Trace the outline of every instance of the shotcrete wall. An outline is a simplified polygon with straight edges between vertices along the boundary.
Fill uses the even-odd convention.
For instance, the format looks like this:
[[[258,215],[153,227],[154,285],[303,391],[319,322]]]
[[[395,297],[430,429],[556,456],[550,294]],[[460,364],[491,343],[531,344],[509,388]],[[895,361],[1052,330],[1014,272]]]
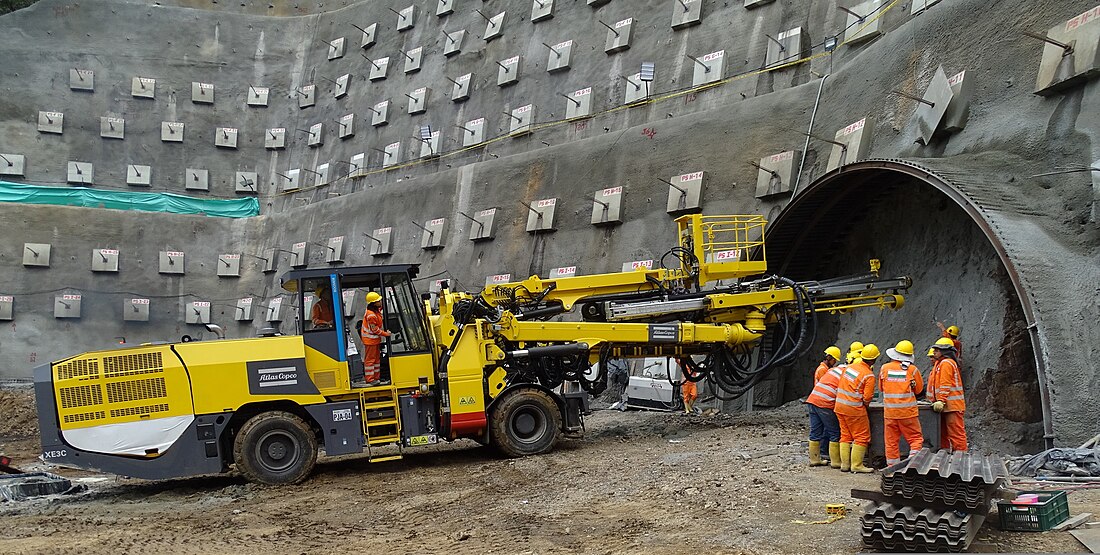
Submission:
[[[695,57],[725,48],[727,76],[761,66],[770,35],[800,25],[813,46],[842,29],[845,17],[833,1],[779,1],[748,11],[739,2],[704,2],[702,25],[675,32],[669,26],[677,1],[613,1],[593,10],[581,2],[557,2],[553,20],[531,24],[529,1],[459,2],[453,15],[435,17],[435,2],[370,1],[312,15],[267,18],[249,10],[202,10],[119,1],[74,4],[48,0],[1,19],[9,32],[0,38],[5,74],[0,112],[0,152],[28,155],[27,182],[59,183],[68,159],[95,162],[97,187],[123,188],[126,163],[152,163],[154,189],[181,192],[185,167],[210,169],[211,196],[232,197],[233,171],[259,171],[262,217],[236,222],[168,215],[0,205],[3,221],[29,222],[4,236],[0,294],[16,295],[16,326],[0,336],[0,377],[28,377],[30,352],[40,361],[102,346],[114,336],[164,339],[179,335],[167,302],[162,320],[123,327],[119,311],[70,322],[54,321],[49,301],[25,293],[70,288],[109,292],[103,306],[117,306],[118,291],[170,296],[191,292],[211,298],[273,297],[278,274],[261,274],[258,260],[247,259],[241,279],[216,279],[213,268],[219,251],[260,255],[265,249],[346,236],[345,263],[420,262],[423,276],[450,277],[465,289],[478,289],[487,275],[541,273],[558,266],[577,265],[580,273],[617,271],[625,261],[659,258],[674,243],[674,224],[664,208],[670,189],[658,180],[693,171],[707,172],[703,212],[779,214],[788,198],[755,199],[756,170],[748,163],[784,150],[801,150],[822,75],[827,74],[813,130],[824,137],[868,115],[874,137],[869,157],[948,158],[993,151],[1026,161],[1039,171],[1100,159],[1094,109],[1100,99],[1095,81],[1047,99],[1030,94],[1042,46],[1006,34],[1010,28],[1045,29],[1092,7],[1090,1],[1045,2],[1010,0],[993,9],[979,0],[943,0],[918,17],[910,17],[908,3],[894,2],[881,21],[886,35],[860,47],[845,46],[800,65],[584,120],[541,128],[529,137],[503,139],[458,153],[459,124],[485,116],[489,138],[506,132],[509,109],[533,102],[540,124],[561,120],[568,101],[557,94],[592,86],[595,112],[622,106],[625,80],[644,60],[657,63],[656,96],[688,88]],[[1090,218],[1093,194],[1087,173],[1033,180],[1023,173],[1014,193],[1034,203],[1024,220],[1074,256],[1095,259],[1098,233]],[[915,102],[887,92],[895,88],[920,95],[941,63],[949,74],[965,69],[978,82],[967,128],[947,140],[916,146]],[[995,342],[1012,310],[991,262],[983,258],[968,290],[982,293],[973,303],[992,306],[987,331],[967,331]],[[377,173],[384,145],[402,142],[401,161],[409,162],[420,124],[442,132],[444,157]],[[117,231],[123,269],[118,276],[92,276],[87,259],[104,238],[77,225],[84,219]],[[149,274],[135,260],[177,243],[188,255],[188,274],[181,279]],[[623,225],[597,228],[589,223],[595,190],[623,185]],[[559,198],[557,232],[534,236],[523,231],[528,211],[519,203],[550,197]],[[34,271],[19,266],[23,243],[39,241],[52,237],[56,256],[73,257],[71,266]],[[282,194],[278,174],[292,168],[314,169],[326,161],[333,166],[333,184],[317,188],[304,172],[305,190]],[[943,296],[914,295],[897,319],[912,319],[914,335],[932,324],[925,313],[951,311]],[[364,80],[369,63],[359,53],[360,27],[379,22],[378,42],[362,54],[392,59],[387,79],[373,83]],[[480,244],[469,241],[470,224],[458,213],[497,207],[497,238]],[[612,22],[636,17],[631,49],[611,56],[602,51],[607,30],[596,21]],[[422,251],[416,222],[447,217],[443,250]],[[823,174],[831,145],[815,139],[809,142],[802,188]],[[571,70],[554,75],[544,71],[550,44],[575,40]],[[395,230],[393,257],[370,257],[366,233],[389,225]],[[40,135],[34,125],[38,110],[66,111],[65,135]],[[98,116],[112,114],[127,118],[127,138],[116,142],[98,137]],[[520,82],[504,89],[496,85],[497,60],[521,55]],[[96,93],[68,91],[69,67],[96,69]],[[470,71],[476,78],[470,100],[454,104],[447,79]],[[131,77],[156,76],[159,88],[155,101],[129,97]],[[474,7],[491,16],[506,11],[504,36],[489,43],[480,38],[486,26]],[[432,88],[425,115],[408,116],[405,95],[420,87]],[[442,56],[443,31],[467,30],[462,54],[449,59]],[[185,121],[187,137],[183,144],[160,142],[160,121]],[[214,127],[239,127],[241,143],[236,150],[214,148]],[[270,108],[245,108],[248,84],[272,87]],[[191,81],[216,83],[214,107],[190,101]],[[268,127],[288,128],[288,149],[271,151],[262,148]],[[419,11],[414,29],[398,33],[393,12],[413,3]],[[424,46],[423,69],[406,76],[401,51]],[[390,124],[374,129],[367,106],[390,99]],[[317,105],[299,110],[294,91],[304,83],[317,84]],[[350,157],[365,152],[370,175],[344,179]],[[325,41],[342,36],[348,41],[345,57],[327,62]],[[327,80],[351,72],[350,95],[336,100]],[[302,129],[325,123],[324,145],[309,149]],[[334,118],[356,115],[356,135],[341,141]],[[230,337],[250,335],[268,323],[230,326]],[[826,278],[863,269],[825,263]],[[1061,336],[1051,348],[1091,352]],[[1088,432],[1084,424],[1066,429],[1067,442]],[[865,324],[855,320],[837,332],[847,338]],[[311,263],[323,266],[323,249],[313,245]],[[857,257],[816,252],[822,260]],[[1092,287],[1080,282],[1076,291],[1092,295]],[[919,228],[927,213],[910,214]],[[208,230],[191,234],[197,219]],[[838,208],[837,226],[849,216]],[[289,266],[281,253],[280,273]]]

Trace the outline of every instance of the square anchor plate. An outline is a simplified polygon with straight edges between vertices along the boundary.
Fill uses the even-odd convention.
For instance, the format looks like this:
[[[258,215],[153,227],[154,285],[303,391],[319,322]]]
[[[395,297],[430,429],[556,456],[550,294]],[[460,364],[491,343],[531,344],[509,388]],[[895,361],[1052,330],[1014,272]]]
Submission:
[[[936,71],[922,98],[929,104],[922,102],[917,104],[915,116],[923,144],[929,144],[941,125],[954,95],[952,87],[941,65]]]
[[[552,73],[568,70],[570,66],[573,41],[571,39],[558,43],[549,49],[549,56],[547,64],[547,72]]]
[[[205,169],[197,169],[187,168],[184,173],[185,185],[185,189],[190,190],[209,191],[209,172]]]

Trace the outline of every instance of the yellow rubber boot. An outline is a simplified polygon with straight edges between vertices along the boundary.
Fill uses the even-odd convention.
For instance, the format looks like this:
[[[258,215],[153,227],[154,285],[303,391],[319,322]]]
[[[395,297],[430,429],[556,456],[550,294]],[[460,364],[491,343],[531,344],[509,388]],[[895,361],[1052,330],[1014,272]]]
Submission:
[[[809,441],[809,467],[825,466],[827,463],[821,460],[820,453],[820,441]]]
[[[851,463],[850,470],[854,473],[870,473],[874,472],[874,468],[865,467],[863,464],[863,460],[867,450],[867,446],[855,445],[853,443],[850,458]]]
[[[841,444],[837,442],[829,442],[830,466],[837,469],[841,468]]]
[[[843,443],[839,443],[839,458],[841,463],[840,470],[847,473],[850,469],[850,465],[852,446],[850,443]]]

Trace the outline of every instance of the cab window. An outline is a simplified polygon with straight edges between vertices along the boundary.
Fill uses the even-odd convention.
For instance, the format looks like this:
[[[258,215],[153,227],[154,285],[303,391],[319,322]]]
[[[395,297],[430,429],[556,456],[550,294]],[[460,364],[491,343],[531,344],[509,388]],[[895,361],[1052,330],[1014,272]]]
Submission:
[[[334,307],[329,278],[303,279],[302,321],[304,325],[302,329],[306,331],[321,330],[332,330],[335,319]]]
[[[406,274],[383,275],[385,302],[384,306],[385,328],[395,334],[389,338],[390,353],[394,354],[420,352],[427,352],[429,348],[422,306]]]

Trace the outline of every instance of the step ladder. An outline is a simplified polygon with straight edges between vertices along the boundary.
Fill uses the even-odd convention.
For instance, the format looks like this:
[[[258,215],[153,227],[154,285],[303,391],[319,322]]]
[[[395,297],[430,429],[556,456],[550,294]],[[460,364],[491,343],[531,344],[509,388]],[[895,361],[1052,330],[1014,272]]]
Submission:
[[[362,410],[363,430],[366,440],[369,462],[374,463],[402,459],[400,416],[396,389],[391,385],[366,388],[359,390]],[[381,446],[396,444],[398,449],[397,453],[387,452],[379,453]]]

